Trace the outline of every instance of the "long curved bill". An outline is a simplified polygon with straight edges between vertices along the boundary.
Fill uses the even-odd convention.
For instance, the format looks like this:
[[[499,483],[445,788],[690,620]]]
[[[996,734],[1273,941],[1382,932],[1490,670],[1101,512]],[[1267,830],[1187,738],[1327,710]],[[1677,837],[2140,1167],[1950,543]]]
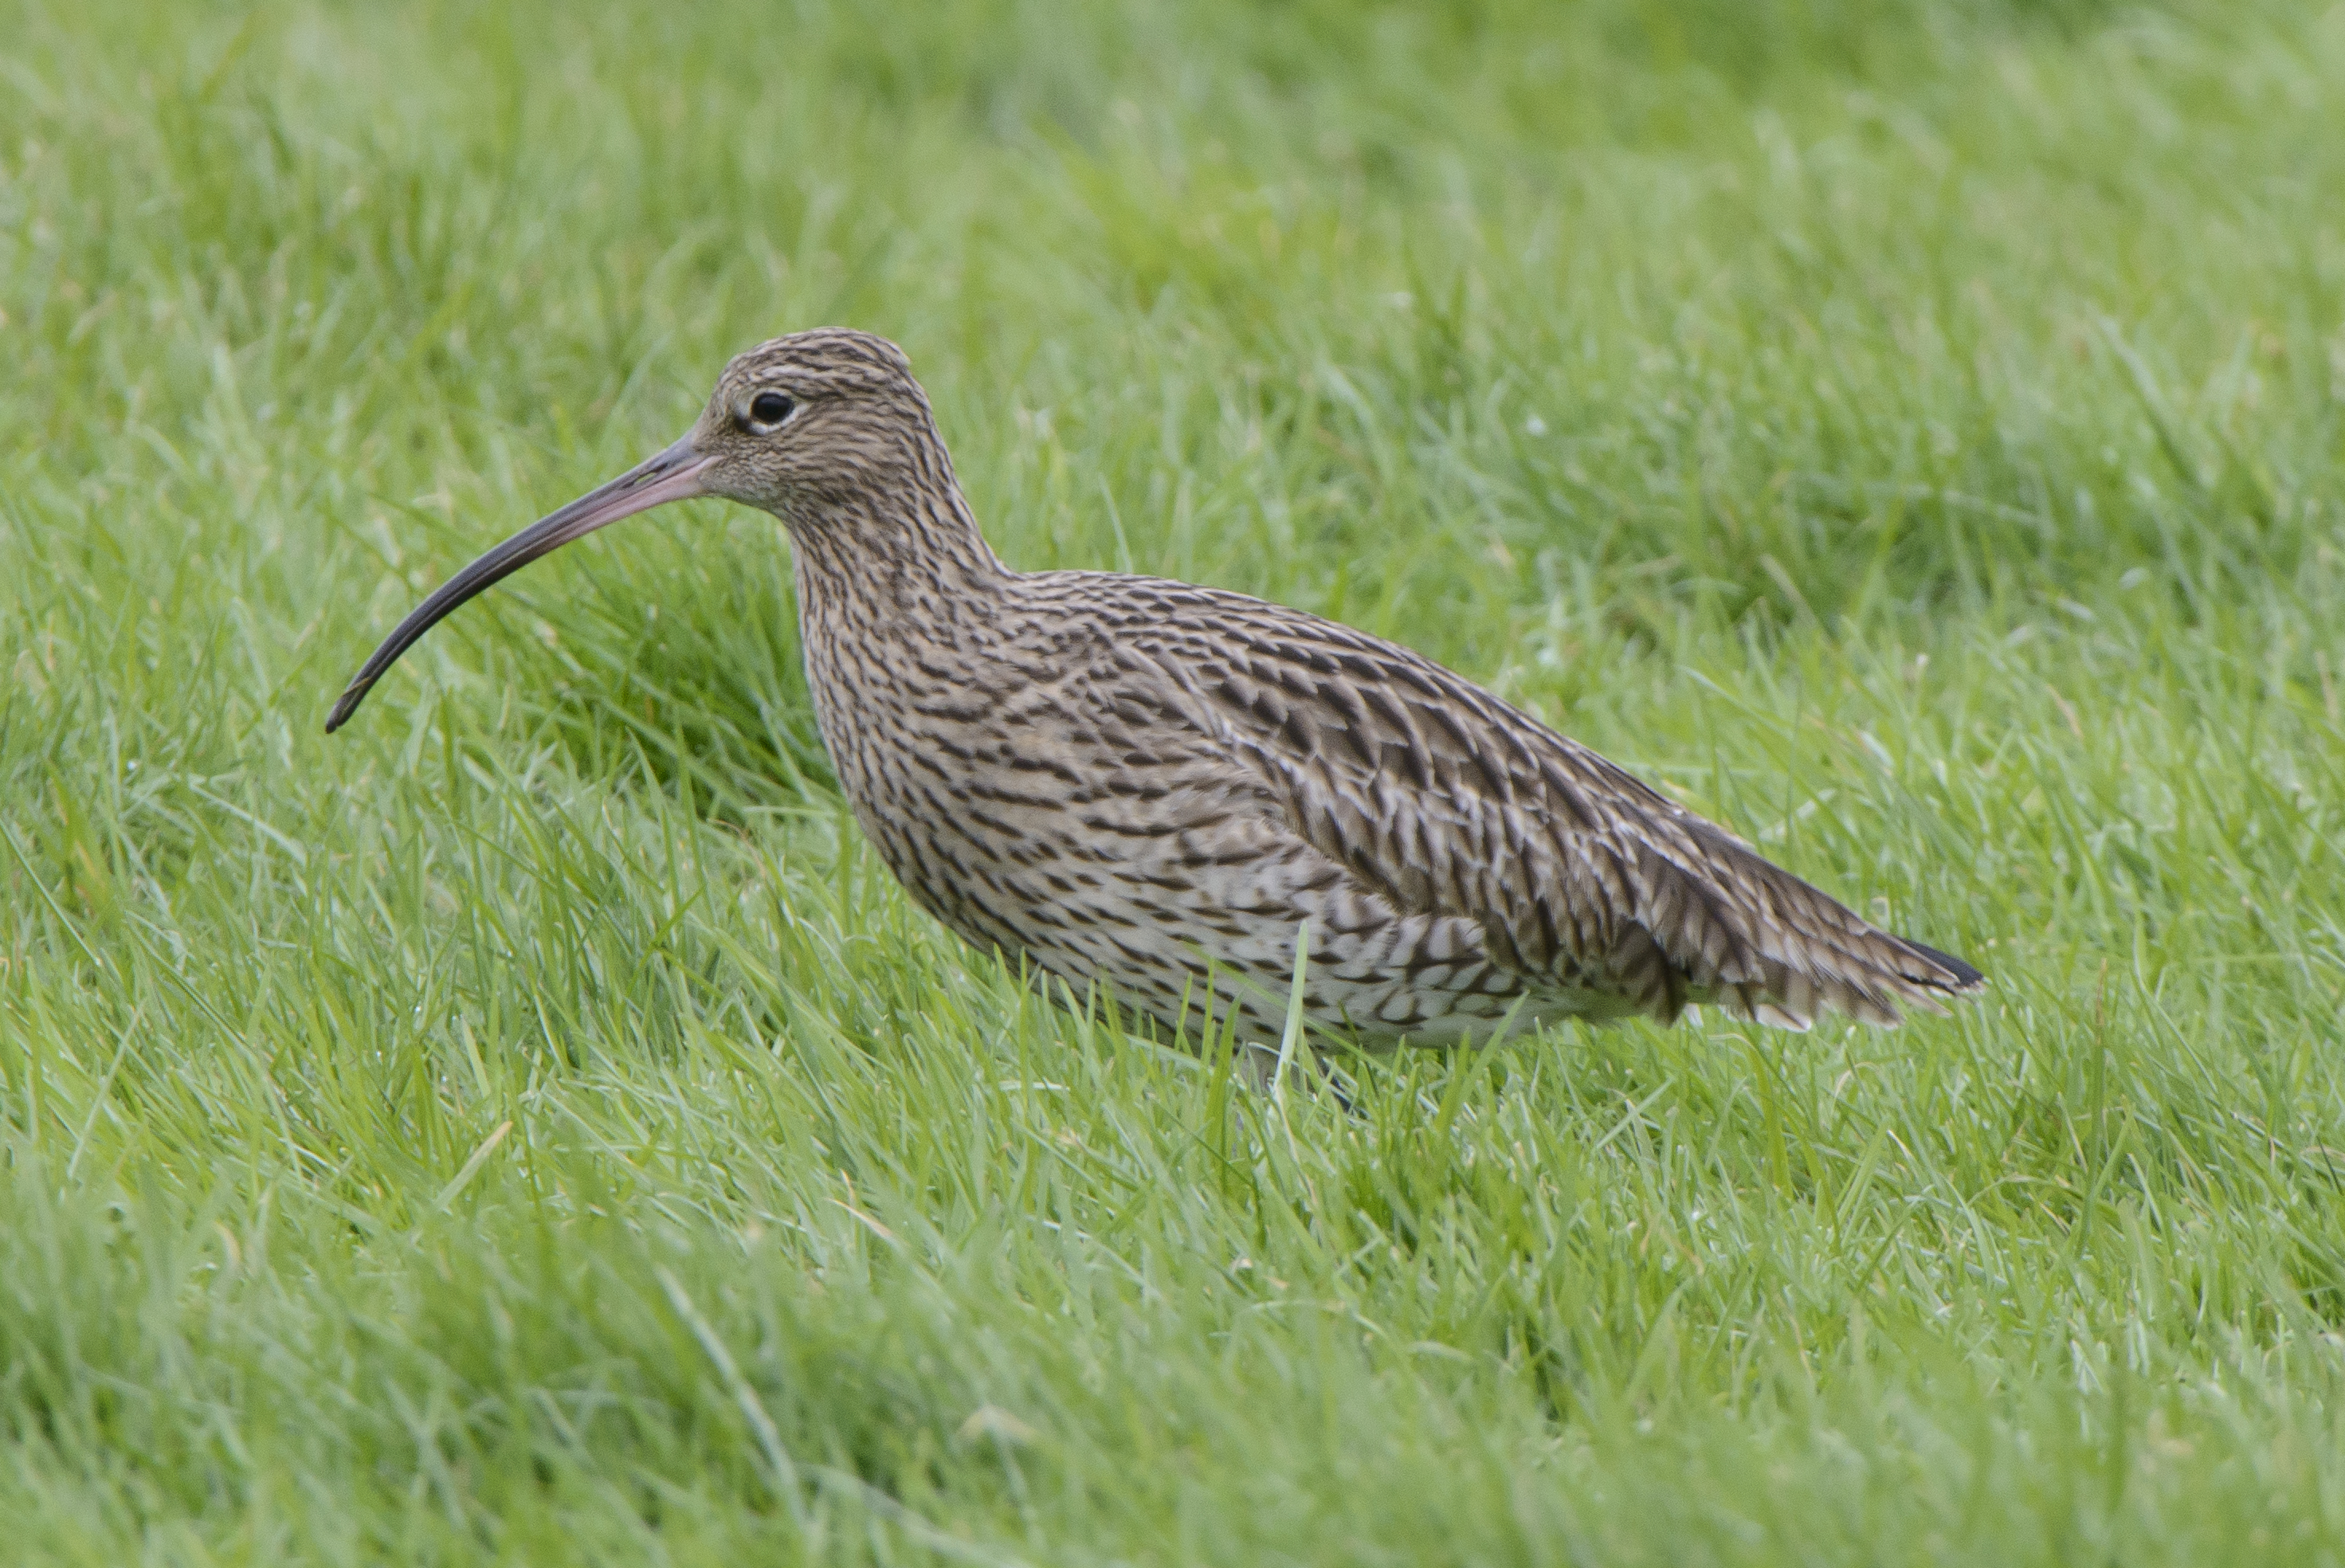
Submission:
[[[464,567],[410,613],[377,649],[338,699],[324,727],[330,734],[347,722],[381,674],[442,618],[510,573],[569,542],[628,516],[662,504],[707,493],[702,477],[713,459],[695,450],[688,436],[622,475],[525,528]]]

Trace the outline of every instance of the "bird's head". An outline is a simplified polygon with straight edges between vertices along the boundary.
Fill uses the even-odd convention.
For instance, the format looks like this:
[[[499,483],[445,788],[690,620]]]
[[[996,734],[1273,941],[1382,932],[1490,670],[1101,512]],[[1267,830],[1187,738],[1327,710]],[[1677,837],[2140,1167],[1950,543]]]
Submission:
[[[775,339],[736,356],[722,372],[707,406],[686,436],[639,465],[518,532],[466,566],[424,601],[384,641],[341,694],[325,725],[330,733],[346,722],[380,676],[442,618],[520,567],[612,522],[673,501],[714,495],[769,511],[797,529],[863,499],[909,485],[949,493],[950,472],[925,398],[902,351],[883,338],[850,329],[824,328]]]
[[[722,496],[798,522],[832,506],[916,480],[939,450],[929,406],[902,351],[884,339],[850,329],[823,329],[781,337],[742,353],[727,364],[692,432],[664,455],[695,474],[696,493]]]

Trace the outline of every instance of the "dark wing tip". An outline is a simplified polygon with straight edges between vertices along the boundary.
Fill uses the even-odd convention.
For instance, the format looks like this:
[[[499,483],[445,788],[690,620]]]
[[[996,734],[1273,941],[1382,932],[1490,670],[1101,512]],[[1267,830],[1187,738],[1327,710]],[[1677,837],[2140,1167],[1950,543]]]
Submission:
[[[1903,945],[1944,970],[1952,976],[1952,984],[1945,988],[1961,992],[1974,989],[1984,984],[1985,976],[1982,971],[1964,960],[1909,938],[1900,938]]]

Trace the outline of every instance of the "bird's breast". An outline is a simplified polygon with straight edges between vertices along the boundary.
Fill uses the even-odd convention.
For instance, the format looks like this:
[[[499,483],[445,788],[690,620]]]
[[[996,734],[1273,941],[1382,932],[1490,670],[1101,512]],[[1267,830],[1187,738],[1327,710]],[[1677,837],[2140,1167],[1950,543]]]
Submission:
[[[961,934],[984,944],[1040,953],[1076,939],[1077,932],[1127,930],[1152,922],[1162,908],[1199,900],[1241,909],[1266,885],[1261,870],[1277,809],[1252,781],[1217,753],[1203,753],[1143,689],[1120,682],[1114,662],[1071,661],[1017,646],[988,651],[906,645],[879,657],[808,643],[807,663],[819,725],[843,788],[867,835],[915,898]]]

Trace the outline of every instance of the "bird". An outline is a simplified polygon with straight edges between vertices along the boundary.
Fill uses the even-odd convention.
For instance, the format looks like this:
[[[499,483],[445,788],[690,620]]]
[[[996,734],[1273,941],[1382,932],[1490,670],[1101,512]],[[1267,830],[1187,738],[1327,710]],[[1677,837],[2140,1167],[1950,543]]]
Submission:
[[[340,729],[390,666],[442,617],[522,566],[619,519],[686,497],[720,497],[777,515],[789,540],[807,684],[819,733],[860,829],[913,901],[953,933],[1062,996],[1109,997],[1126,1013],[1260,1049],[1283,1038],[1295,998],[1314,1037],[1380,1048],[1486,1044],[1511,1031],[1643,1016],[1665,1024],[1702,1005],[1761,1026],[1803,1030],[1828,1009],[1882,1027],[1983,987],[1983,973],[1959,957],[1880,928],[1596,753],[1414,650],[1331,620],[1234,592],[1126,572],[1011,570],[990,549],[960,488],[929,400],[898,345],[864,331],[827,327],[773,339],[731,359],[690,432],[645,461],[495,545],[428,596],[369,657],[331,710],[326,730]]]

